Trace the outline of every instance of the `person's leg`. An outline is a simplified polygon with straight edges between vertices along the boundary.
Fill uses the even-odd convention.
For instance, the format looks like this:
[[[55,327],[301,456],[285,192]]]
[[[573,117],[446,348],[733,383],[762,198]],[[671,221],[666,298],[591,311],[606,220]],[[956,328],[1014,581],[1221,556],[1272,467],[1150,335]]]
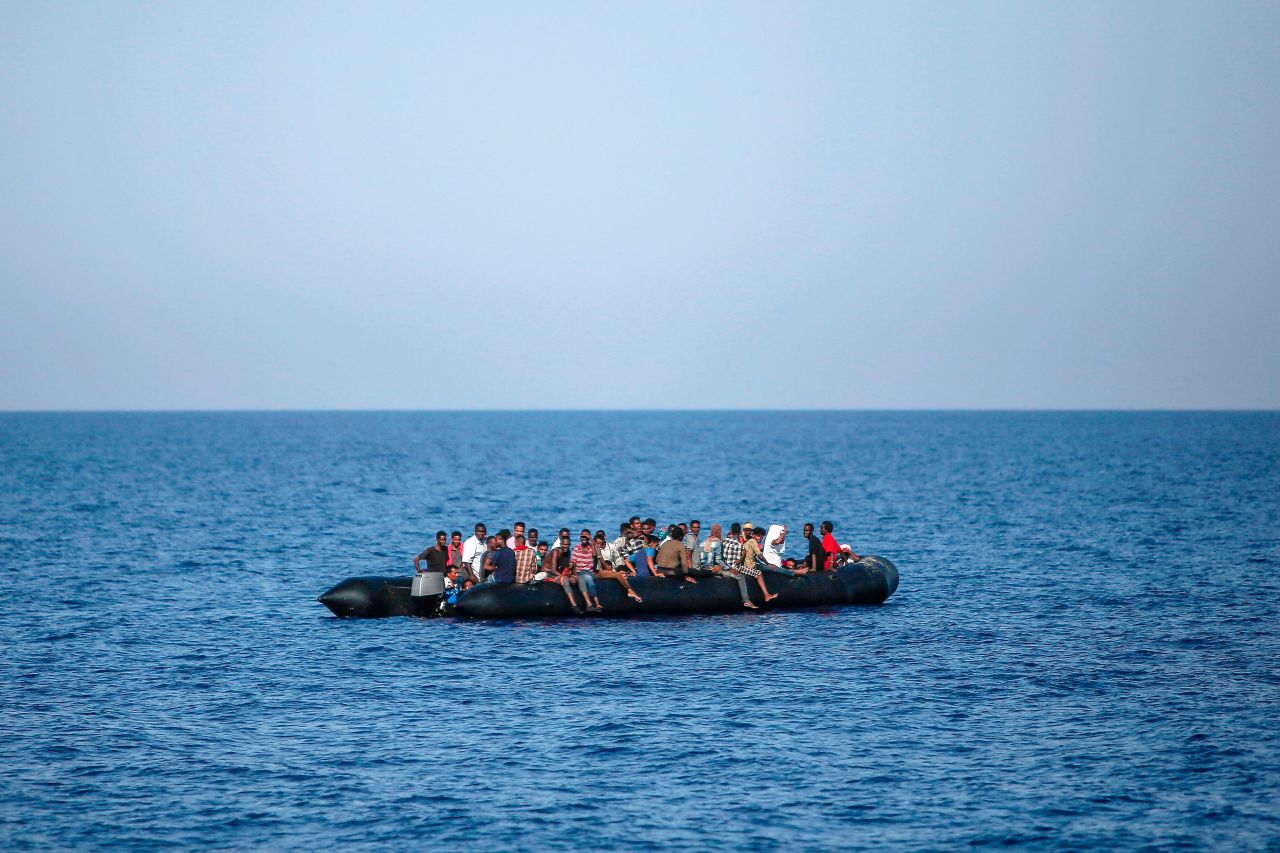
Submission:
[[[558,580],[567,597],[571,607],[575,612],[580,614],[584,611],[577,603],[572,592],[571,583],[570,578],[563,576]]]
[[[616,580],[624,589],[627,595],[637,601],[642,600],[631,586],[627,577],[624,573],[613,570],[601,570],[596,573],[597,578],[610,579]]]
[[[579,583],[588,607],[599,611],[603,609],[600,604],[596,591],[594,574],[590,572],[586,572],[579,575]]]
[[[726,569],[721,572],[723,576],[731,578],[735,580],[738,586],[741,599],[744,607],[755,609],[755,605],[750,599],[749,590],[745,578],[740,572]]]
[[[777,594],[771,594],[767,588],[763,575],[763,573],[759,573],[756,577],[758,583],[764,595],[766,603],[777,597]]]
[[[690,577],[683,565],[677,563],[677,566],[669,570],[669,576],[681,582],[687,582],[693,584],[698,583],[694,578]]]

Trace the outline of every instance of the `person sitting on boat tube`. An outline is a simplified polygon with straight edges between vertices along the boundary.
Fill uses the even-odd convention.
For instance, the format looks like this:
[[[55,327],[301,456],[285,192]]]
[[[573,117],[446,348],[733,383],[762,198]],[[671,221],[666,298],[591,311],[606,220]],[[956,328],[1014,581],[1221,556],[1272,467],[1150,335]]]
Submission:
[[[657,575],[655,557],[658,544],[658,537],[650,534],[647,538],[645,546],[638,549],[629,556],[628,561],[632,567],[632,575],[639,577],[651,577]]]
[[[580,531],[580,544],[572,549],[570,564],[570,581],[578,584],[588,612],[604,612],[597,596],[595,570],[598,558],[591,531],[587,528]]]
[[[782,554],[785,549],[785,539],[787,528],[783,525],[770,525],[764,539],[761,568],[765,571],[788,576],[805,575],[810,570],[804,566],[796,567],[795,561],[783,559]]]
[[[572,573],[572,549],[570,543],[570,533],[568,528],[561,528],[555,546],[548,551],[542,565],[543,578],[546,582],[560,584],[573,611],[579,615],[585,611],[577,602],[572,590],[572,584],[577,584],[582,590],[582,582]],[[583,597],[586,598],[586,594],[583,590]]]
[[[696,580],[689,576],[689,560],[683,541],[685,534],[683,527],[676,525],[671,525],[668,529],[666,539],[660,545],[657,551],[656,560],[658,572],[663,575],[696,584]]]
[[[624,564],[620,556],[607,540],[604,530],[598,530],[594,537],[594,547],[596,555],[596,565],[595,574],[598,579],[612,579],[617,581],[624,589],[628,597],[637,602],[642,602],[642,598],[634,591],[629,582],[627,574],[622,568]]]
[[[758,609],[750,599],[745,576],[754,577],[761,589],[766,603],[778,596],[769,592],[761,571],[754,566],[754,556],[752,565],[748,567],[744,561],[745,546],[740,539],[743,531],[739,523],[735,522],[730,527],[730,535],[723,540],[722,549],[722,574],[737,581],[744,608]],[[755,541],[750,537],[746,537],[749,542]]]

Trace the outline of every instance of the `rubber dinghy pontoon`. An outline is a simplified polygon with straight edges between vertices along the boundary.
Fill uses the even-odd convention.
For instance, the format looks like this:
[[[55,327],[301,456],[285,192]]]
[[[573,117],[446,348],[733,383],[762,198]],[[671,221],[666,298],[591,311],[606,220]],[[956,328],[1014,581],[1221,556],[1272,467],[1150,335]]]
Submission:
[[[767,573],[766,585],[779,596],[764,606],[762,593],[754,579],[747,579],[753,603],[771,609],[881,604],[898,588],[899,574],[893,563],[883,557],[866,556],[833,572],[825,571],[792,577]],[[656,614],[707,614],[745,611],[735,579],[720,577],[698,578],[694,584],[665,577],[631,578],[631,584],[644,602],[632,601],[616,581],[600,579],[596,584],[605,617]],[[367,618],[438,615],[440,595],[415,596],[411,594],[412,578],[356,577],[342,581],[317,599],[341,618]],[[464,617],[496,619],[565,617],[575,615],[560,585],[544,582],[533,584],[480,584],[460,595],[453,612]]]

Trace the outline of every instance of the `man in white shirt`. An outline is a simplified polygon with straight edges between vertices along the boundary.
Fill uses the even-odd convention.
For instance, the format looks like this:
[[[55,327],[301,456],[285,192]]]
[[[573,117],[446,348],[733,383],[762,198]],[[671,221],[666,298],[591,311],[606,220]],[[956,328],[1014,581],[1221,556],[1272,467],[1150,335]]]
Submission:
[[[463,565],[461,569],[467,572],[477,584],[483,582],[483,561],[487,547],[487,527],[482,523],[477,523],[474,529],[476,533],[463,542],[462,559]]]

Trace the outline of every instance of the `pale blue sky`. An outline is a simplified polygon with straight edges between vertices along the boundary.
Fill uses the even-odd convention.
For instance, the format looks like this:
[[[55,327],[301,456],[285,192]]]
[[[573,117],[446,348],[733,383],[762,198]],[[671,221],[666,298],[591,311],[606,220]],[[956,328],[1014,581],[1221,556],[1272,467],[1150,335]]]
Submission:
[[[0,13],[0,409],[403,408],[1277,408],[1280,399],[1280,3],[458,3],[8,3]]]

